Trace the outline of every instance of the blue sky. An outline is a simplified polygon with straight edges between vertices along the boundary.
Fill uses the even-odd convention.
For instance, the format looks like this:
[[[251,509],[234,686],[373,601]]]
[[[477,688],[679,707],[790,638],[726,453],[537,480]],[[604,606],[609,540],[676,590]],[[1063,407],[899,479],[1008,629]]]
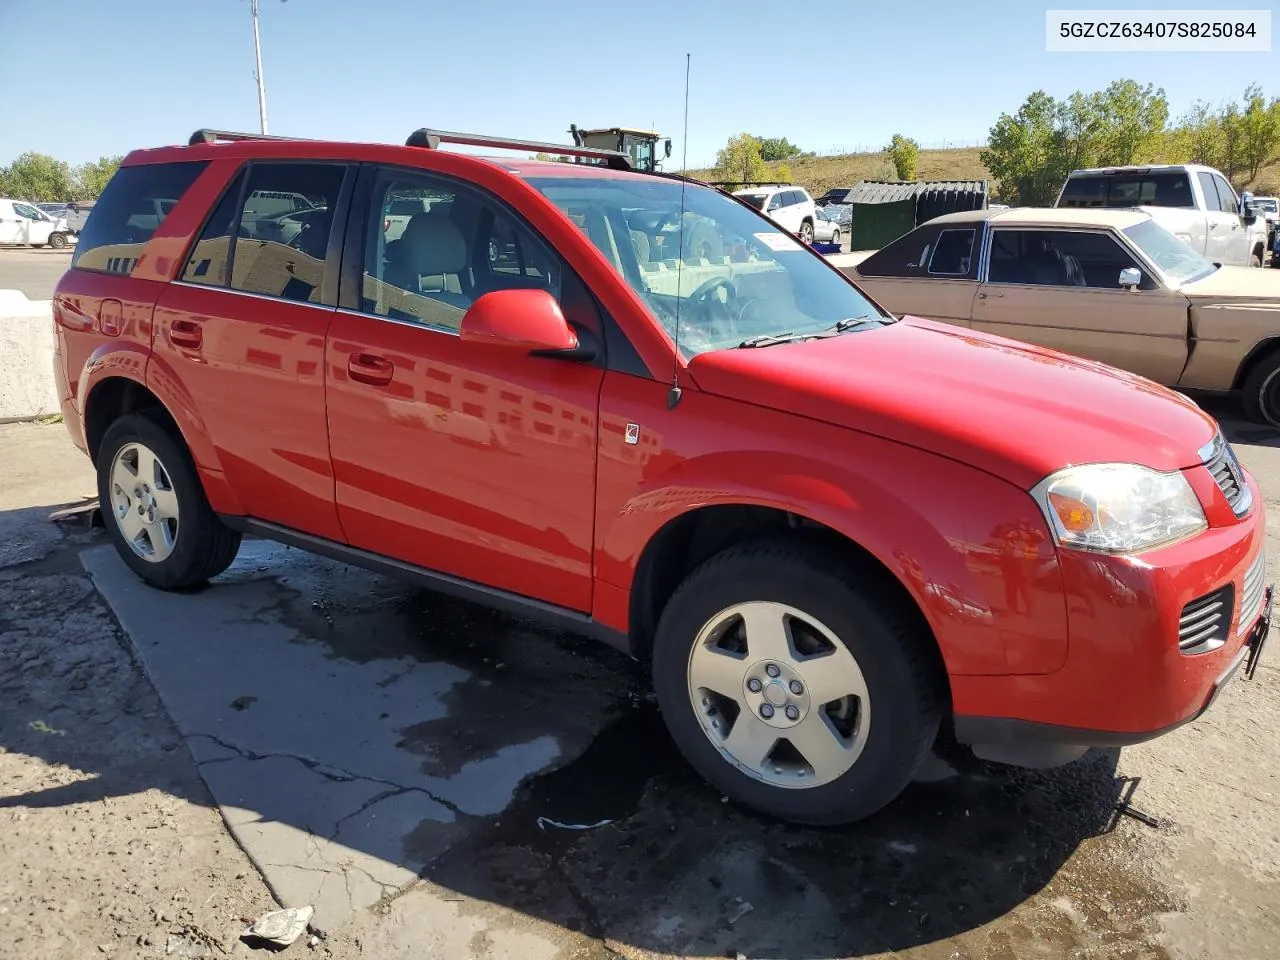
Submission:
[[[1240,95],[1248,82],[1258,80],[1270,95],[1280,94],[1280,58],[1273,54],[1048,54],[1044,48],[1044,7],[1206,8],[1221,2],[1034,3],[1023,0],[881,2],[812,0],[792,5],[771,0],[694,0],[684,3],[588,3],[584,0],[494,0],[466,3],[411,0],[259,0],[270,133],[398,142],[420,125],[566,143],[568,124],[652,126],[675,141],[670,169],[680,167],[685,54],[692,53],[688,156],[690,167],[708,164],[727,137],[744,130],[823,152],[881,145],[896,131],[926,143],[979,141],[1002,111],[1011,111],[1036,87],[1061,96],[1124,76],[1165,87],[1175,117],[1198,97],[1215,102]],[[257,131],[258,113],[249,0],[0,0],[0,36],[21,38],[24,55],[0,57],[0,165],[28,148],[78,162],[139,147],[184,141],[198,126]],[[1245,0],[1233,7],[1265,7]]]

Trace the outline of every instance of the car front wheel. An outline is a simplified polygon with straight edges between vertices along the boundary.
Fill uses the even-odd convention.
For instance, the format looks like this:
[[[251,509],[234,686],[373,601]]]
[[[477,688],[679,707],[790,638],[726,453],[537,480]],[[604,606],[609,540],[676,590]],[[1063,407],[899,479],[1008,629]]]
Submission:
[[[661,616],[652,656],[655,688],[668,730],[693,766],[725,795],[766,814],[799,823],[840,824],[865,818],[896,798],[937,738],[943,691],[935,648],[921,621],[889,596],[875,577],[795,545],[765,542],[730,548],[702,565],[679,587]]]
[[[162,589],[178,589],[204,582],[224,571],[236,557],[242,536],[224,525],[212,511],[186,448],[159,417],[145,411],[121,417],[107,430],[99,449],[97,458],[99,502],[106,527],[122,559],[142,580]]]
[[[814,237],[814,228],[812,223],[806,220],[801,224],[800,233],[801,240],[806,244],[812,244]]]
[[[65,235],[61,233],[52,233],[49,239],[49,245],[55,249],[64,249],[67,245],[67,240]]]

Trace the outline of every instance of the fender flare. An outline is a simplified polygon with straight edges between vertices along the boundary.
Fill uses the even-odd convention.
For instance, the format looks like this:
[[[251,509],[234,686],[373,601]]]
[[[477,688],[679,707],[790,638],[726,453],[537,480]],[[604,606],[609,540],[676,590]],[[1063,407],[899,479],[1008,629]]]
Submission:
[[[151,393],[174,422],[193,460],[213,509],[219,513],[243,514],[243,506],[225,482],[223,469],[210,433],[190,394],[169,366],[141,345],[124,341],[113,341],[101,346],[90,354],[80,374],[77,395],[82,398],[80,411],[87,442],[89,413],[95,392],[111,380],[126,380],[134,383]]]
[[[897,494],[866,476],[816,459],[793,459],[786,470],[761,475],[762,453],[726,452],[695,457],[652,479],[626,502],[613,521],[603,528],[598,555],[599,579],[630,592],[644,549],[671,523],[695,510],[715,505],[754,506],[788,512],[833,530],[874,557],[904,588],[931,627],[950,673],[1003,673],[1009,668],[1004,645],[994,628],[994,617],[983,590],[962,555],[932,521]],[[945,597],[961,600],[969,622],[964,641],[953,646],[942,638],[957,635],[954,612]],[[956,477],[973,477],[980,486],[999,480],[954,463]]]

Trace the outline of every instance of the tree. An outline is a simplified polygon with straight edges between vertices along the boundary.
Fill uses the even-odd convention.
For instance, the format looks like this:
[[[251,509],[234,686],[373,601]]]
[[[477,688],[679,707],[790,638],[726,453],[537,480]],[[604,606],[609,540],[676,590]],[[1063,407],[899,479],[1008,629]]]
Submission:
[[[1106,166],[1131,164],[1148,160],[1161,141],[1168,118],[1168,103],[1164,90],[1155,88],[1150,84],[1141,87],[1133,80],[1124,79],[1113,82],[1101,94],[1095,95],[1097,107],[1103,119],[1101,127],[1099,163]]]
[[[780,138],[759,138],[760,148],[762,159],[769,162],[786,160],[804,153],[800,148],[790,143],[786,137]]]
[[[17,157],[9,166],[0,168],[0,194],[14,198],[37,202],[44,201],[55,202],[74,200],[73,177],[69,165],[50,156],[34,152],[26,152]]]
[[[1245,104],[1240,121],[1242,163],[1247,168],[1250,181],[1256,178],[1260,169],[1276,157],[1280,143],[1280,99],[1273,98],[1269,105],[1265,100],[1261,88],[1255,84],[1247,88],[1244,95]]]
[[[894,134],[889,145],[884,149],[889,156],[899,180],[908,181],[914,180],[916,176],[919,151],[919,146],[916,141],[898,134]]]
[[[1173,139],[1172,152],[1176,157],[1186,157],[1192,163],[1211,166],[1217,163],[1222,147],[1223,132],[1220,119],[1208,102],[1197,100],[1180,120]]]
[[[754,181],[762,180],[769,174],[761,152],[761,140],[747,133],[741,133],[731,138],[717,154],[716,161],[717,172],[727,180]]]
[[[1003,114],[991,129],[988,148],[980,153],[980,159],[997,182],[1000,195],[1017,205],[1047,205],[1052,202],[1070,170],[1075,151],[1068,152],[1069,143],[1064,128],[1064,106],[1043,90],[1029,95],[1015,115]]]
[[[104,156],[95,161],[85,163],[74,170],[74,188],[77,194],[77,199],[95,199],[100,196],[107,183],[118,169],[123,159],[123,156]]]

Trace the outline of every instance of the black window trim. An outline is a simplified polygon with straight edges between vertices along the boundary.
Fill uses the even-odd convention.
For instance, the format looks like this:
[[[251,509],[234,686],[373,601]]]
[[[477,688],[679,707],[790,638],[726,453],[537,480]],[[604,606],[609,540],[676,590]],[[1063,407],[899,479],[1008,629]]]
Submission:
[[[358,164],[348,160],[297,158],[262,158],[244,161],[235,171],[212,204],[184,252],[178,274],[172,282],[180,286],[325,310],[333,310],[337,305],[339,256],[342,249],[342,226],[346,220]],[[326,247],[325,267],[319,302],[301,301],[275,295],[235,288],[230,285],[238,237],[238,227],[252,174],[252,168],[259,165],[275,166],[286,165],[329,165],[346,167],[336,203]],[[232,225],[232,234],[222,285],[204,284],[182,279],[195,247],[221,202],[239,181],[235,219]]]
[[[1111,291],[1110,287],[1079,287],[1072,285],[1050,284],[1029,284],[1006,281],[993,281],[989,280],[990,250],[995,234],[1002,231],[1082,233],[1107,236],[1120,246],[1138,265],[1143,275],[1142,283],[1136,292],[1146,292],[1169,289],[1164,281],[1164,274],[1118,229],[1108,227],[1080,225],[1055,225],[1012,223],[1004,225],[997,225],[986,231],[979,283],[1016,287],[1020,289],[1034,288],[1041,289]]]
[[[559,266],[561,270],[572,275],[591,300],[601,323],[603,356],[590,363],[611,371],[629,374],[651,380],[655,379],[627,334],[616,322],[597,295],[557,248],[538,231],[524,215],[495,193],[463,178],[430,168],[396,163],[362,161],[359,165],[359,173],[350,195],[345,217],[341,264],[336,302],[338,309],[344,313],[407,326],[417,330],[457,338],[457,332],[444,330],[413,321],[371,313],[361,308],[362,280],[365,256],[365,225],[372,206],[373,189],[381,174],[390,171],[433,179],[473,196],[526,231]]]
[[[939,230],[929,252],[929,258],[926,267],[926,275],[951,280],[974,281],[976,274],[973,252],[975,247],[980,241],[977,224],[970,225],[952,226],[948,225]],[[968,232],[973,235],[970,241],[970,262],[967,270],[959,273],[947,273],[934,271],[933,264],[941,238],[944,234],[952,232]]]
[[[1238,216],[1240,211],[1238,196],[1227,178],[1219,173],[1213,173],[1212,176],[1219,198],[1220,211]],[[1222,193],[1224,185],[1226,189],[1226,194]],[[1228,202],[1231,206],[1222,206]]]
[[[200,168],[177,200],[179,205],[199,179],[207,174],[212,161],[207,159],[197,159],[193,160],[177,160],[121,166],[117,172],[129,169],[163,166],[196,165]],[[141,257],[141,252],[134,259],[134,265],[127,273],[93,267],[84,266],[79,263],[79,241],[72,249],[72,260],[68,268],[74,270],[97,275],[124,277],[129,278]],[[155,233],[143,244],[142,253],[150,245]],[[89,207],[90,213],[98,201],[94,199]],[[183,263],[186,259],[184,254]]]

